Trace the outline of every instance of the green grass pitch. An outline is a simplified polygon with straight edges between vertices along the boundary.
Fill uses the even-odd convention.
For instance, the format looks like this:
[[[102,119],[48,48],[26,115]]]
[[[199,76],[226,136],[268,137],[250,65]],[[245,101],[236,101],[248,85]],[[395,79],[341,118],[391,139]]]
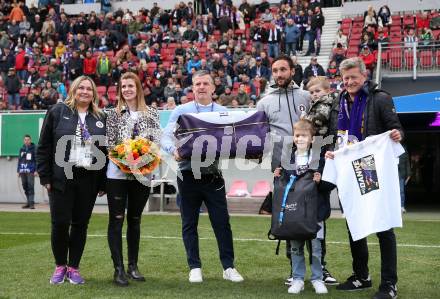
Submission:
[[[182,241],[180,235],[181,228],[180,217],[176,215],[144,215],[142,220],[142,234],[139,264],[140,271],[148,278],[144,283],[131,282],[128,288],[115,287],[112,283],[113,269],[106,238],[107,214],[93,214],[89,228],[89,235],[81,264],[81,272],[86,281],[86,285],[76,286],[66,283],[56,286],[50,286],[49,281],[54,265],[50,244],[50,218],[48,213],[24,213],[0,212],[0,298],[220,298],[291,298],[296,295],[288,295],[284,281],[290,269],[288,262],[282,249],[279,256],[274,255],[276,243],[267,241],[266,236],[270,223],[270,217],[257,217],[231,216],[231,222],[233,231],[236,262],[236,267],[245,278],[244,283],[234,283],[223,280],[216,242],[207,216],[202,214],[199,225],[200,249],[203,266],[204,280],[202,284],[189,284],[188,279],[188,269]],[[398,291],[399,298],[440,298],[440,222],[436,220],[424,220],[404,219],[404,229],[396,229],[398,244],[398,272],[399,276]],[[328,224],[328,252],[327,256],[328,268],[338,280],[343,280],[351,274],[351,259],[344,219],[329,219]],[[377,289],[380,279],[380,261],[379,248],[376,236],[369,236],[370,261],[369,265],[374,287],[365,291],[350,293],[341,292],[329,286],[329,295],[316,296],[311,285],[307,280],[305,291],[297,297],[306,298],[371,298]],[[306,275],[311,275],[308,266]]]

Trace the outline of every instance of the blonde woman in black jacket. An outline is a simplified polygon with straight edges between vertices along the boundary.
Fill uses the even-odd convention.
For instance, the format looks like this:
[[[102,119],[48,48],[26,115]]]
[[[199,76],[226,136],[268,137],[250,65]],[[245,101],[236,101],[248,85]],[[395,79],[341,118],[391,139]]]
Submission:
[[[68,96],[65,102],[54,105],[47,113],[42,128],[37,153],[37,170],[39,174],[41,184],[48,190],[49,196],[52,227],[51,236],[52,249],[55,260],[56,268],[50,280],[50,284],[62,284],[66,278],[73,284],[83,284],[84,280],[79,273],[79,265],[85,245],[88,224],[98,193],[103,194],[105,183],[105,154],[99,151],[106,151],[104,146],[95,151],[97,143],[93,140],[98,136],[105,136],[105,117],[97,107],[98,97],[95,84],[89,77],[81,76],[72,82]]]

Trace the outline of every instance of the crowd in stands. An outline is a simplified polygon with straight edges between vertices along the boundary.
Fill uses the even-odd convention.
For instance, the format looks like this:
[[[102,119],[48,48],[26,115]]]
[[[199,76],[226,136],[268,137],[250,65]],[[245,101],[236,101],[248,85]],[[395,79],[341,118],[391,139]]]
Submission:
[[[81,13],[77,16],[68,16],[53,0],[38,7],[27,7],[24,0],[17,2],[0,1],[0,46],[1,94],[3,98],[0,109],[46,109],[58,101],[65,99],[70,82],[80,75],[91,76],[97,84],[102,107],[109,107],[115,104],[117,93],[116,85],[121,74],[129,70],[137,73],[141,79],[147,104],[167,109],[193,99],[191,75],[197,70],[204,69],[210,71],[216,83],[215,99],[220,103],[229,106],[255,105],[271,78],[270,61],[284,52],[295,56],[299,50],[303,54],[303,39],[310,39],[306,55],[319,54],[321,29],[324,24],[321,6],[334,4],[339,1],[300,0],[296,1],[283,1],[278,5],[272,6],[265,0],[256,5],[250,4],[245,0],[237,7],[227,0],[200,1],[203,5],[197,8],[204,14],[196,14],[192,2],[178,4],[171,10],[163,9],[156,2],[150,10],[142,9],[137,12],[118,10],[112,13],[92,12],[88,15]],[[307,80],[298,64],[297,84]],[[312,62],[311,71],[304,74],[318,75]]]
[[[440,16],[438,10],[426,11],[415,14],[409,13],[402,15],[392,13],[387,5],[380,7],[377,13],[371,4],[364,13],[364,16],[343,19],[341,25],[334,42],[334,47],[331,65],[334,60],[336,67],[344,58],[349,57],[360,56],[364,61],[371,75],[376,65],[378,57],[378,48],[380,43],[384,48],[381,58],[385,63],[393,57],[393,65],[397,67],[402,66],[402,62],[406,62],[407,66],[412,66],[413,57],[412,50],[414,46],[420,50],[427,50],[426,52],[440,48]],[[440,66],[440,53],[437,50],[436,57],[437,64]],[[406,56],[402,55],[401,46],[403,46],[408,53]],[[430,59],[428,66],[435,62],[431,54]],[[393,46],[397,49],[389,56],[390,50]],[[429,50],[427,46],[432,46]]]

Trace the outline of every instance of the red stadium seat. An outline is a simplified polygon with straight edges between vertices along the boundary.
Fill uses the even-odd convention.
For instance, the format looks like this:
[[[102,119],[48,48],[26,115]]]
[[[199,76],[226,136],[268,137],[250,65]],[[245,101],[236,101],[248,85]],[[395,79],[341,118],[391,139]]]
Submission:
[[[400,26],[401,20],[401,16],[399,15],[393,15],[391,16],[392,20],[392,24],[394,25],[399,24]]]
[[[383,64],[388,62],[389,58],[389,51],[382,51],[381,55],[382,63]]]
[[[437,50],[436,55],[436,63],[437,67],[440,67],[440,50]]]
[[[420,52],[420,63],[421,67],[425,68],[429,68],[433,66],[433,58],[432,51],[429,50],[425,50]]]
[[[353,27],[351,31],[351,33],[352,35],[357,34],[361,35],[362,31],[362,27]]]
[[[364,17],[362,16],[358,16],[354,18],[353,21],[357,23],[362,22],[363,24],[364,20]]]
[[[350,18],[346,18],[342,20],[342,24],[351,24],[352,23],[352,19]]]
[[[117,89],[116,86],[112,85],[108,88],[107,94],[109,101],[109,102],[114,103],[116,100],[117,93]]]
[[[404,55],[405,61],[405,67],[408,69],[412,69],[414,65],[414,56],[412,51],[406,51]]]
[[[270,184],[269,182],[264,180],[259,180],[261,181],[257,181],[254,186],[251,193],[251,197],[266,197],[271,190]]]
[[[247,182],[243,180],[236,180],[234,181],[233,181],[228,193],[227,194],[228,197],[244,197],[249,195],[248,186],[247,187]]]
[[[389,63],[391,68],[395,68],[400,69],[402,68],[402,53],[401,49],[394,49],[389,52]]]

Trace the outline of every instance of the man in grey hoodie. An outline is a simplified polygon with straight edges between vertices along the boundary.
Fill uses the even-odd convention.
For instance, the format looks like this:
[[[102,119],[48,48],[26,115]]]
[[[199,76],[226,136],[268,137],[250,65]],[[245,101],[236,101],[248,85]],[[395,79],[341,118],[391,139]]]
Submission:
[[[271,86],[262,99],[257,104],[257,110],[265,112],[269,120],[270,129],[274,144],[271,167],[272,172],[281,165],[281,159],[283,151],[287,153],[286,158],[290,160],[290,156],[287,157],[289,149],[289,143],[283,146],[285,136],[289,137],[291,147],[293,132],[293,125],[300,119],[301,115],[306,113],[309,109],[311,100],[309,92],[301,89],[293,80],[295,69],[292,60],[287,56],[282,55],[276,58],[272,63],[272,74],[275,84]]]

